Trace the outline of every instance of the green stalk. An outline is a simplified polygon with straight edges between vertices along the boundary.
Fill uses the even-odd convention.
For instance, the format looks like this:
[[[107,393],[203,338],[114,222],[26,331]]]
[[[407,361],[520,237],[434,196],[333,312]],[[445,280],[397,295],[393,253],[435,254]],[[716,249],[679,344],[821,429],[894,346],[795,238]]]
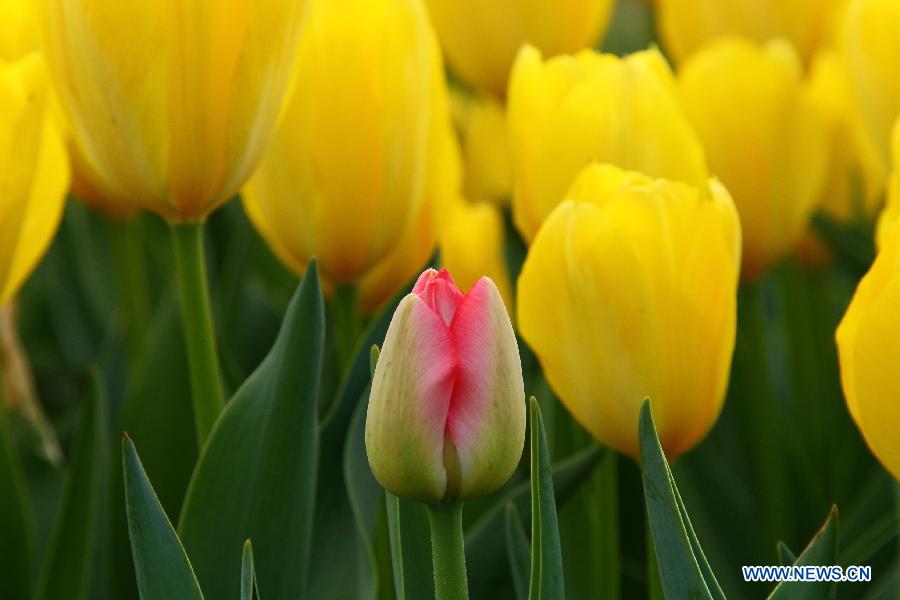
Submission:
[[[189,366],[195,425],[198,445],[201,449],[224,405],[215,335],[208,291],[203,242],[203,222],[191,222],[171,225],[176,263],[183,329]]]
[[[339,366],[342,373],[350,366],[359,335],[362,330],[362,324],[358,304],[358,294],[354,285],[337,285],[334,290],[333,302],[334,326],[334,340]]]
[[[432,538],[433,569],[436,600],[468,600],[467,579],[464,550],[464,541],[462,525],[462,501],[437,504],[427,504]]]
[[[120,307],[123,315],[123,326],[126,343],[132,361],[136,359],[142,347],[143,335],[147,328],[150,316],[150,306],[145,259],[142,245],[143,237],[140,215],[126,220],[110,220],[110,232],[115,255],[114,259]]]
[[[785,492],[787,488],[786,456],[783,450],[783,432],[780,426],[779,407],[775,394],[773,378],[767,355],[765,307],[762,290],[757,283],[745,288],[740,298],[741,302],[739,332],[743,337],[745,377],[741,380],[754,383],[749,394],[740,396],[742,416],[748,433],[747,441],[753,460],[753,466],[763,515],[762,534],[763,549],[774,549],[778,540],[792,539],[789,499]]]

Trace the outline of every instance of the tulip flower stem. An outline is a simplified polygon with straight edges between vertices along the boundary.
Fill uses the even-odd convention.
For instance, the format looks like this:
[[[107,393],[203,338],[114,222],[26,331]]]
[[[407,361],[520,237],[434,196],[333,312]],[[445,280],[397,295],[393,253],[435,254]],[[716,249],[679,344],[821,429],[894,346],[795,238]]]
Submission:
[[[145,260],[143,252],[143,236],[140,215],[125,220],[112,222],[110,231],[113,250],[115,254],[115,271],[120,305],[124,319],[124,332],[130,360],[135,361],[143,345],[142,340],[150,318],[149,293],[146,278]]]
[[[337,285],[334,290],[333,303],[334,343],[339,365],[342,372],[349,368],[362,326],[358,305],[358,294],[354,285]]]
[[[433,569],[436,600],[464,600],[468,598],[467,578],[464,551],[464,541],[462,525],[462,502],[450,502],[427,505],[432,539]]]
[[[188,360],[198,446],[202,448],[208,435],[224,405],[215,335],[208,291],[203,242],[203,222],[193,222],[171,225],[181,306],[182,323]]]

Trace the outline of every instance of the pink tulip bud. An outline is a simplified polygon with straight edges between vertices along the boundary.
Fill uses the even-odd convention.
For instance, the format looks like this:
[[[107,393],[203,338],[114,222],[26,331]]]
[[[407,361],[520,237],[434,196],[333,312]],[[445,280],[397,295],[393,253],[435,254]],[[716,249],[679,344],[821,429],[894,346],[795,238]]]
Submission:
[[[412,291],[400,303],[392,319],[374,375],[366,420],[366,447],[371,468],[383,487],[398,496],[421,501],[437,501],[463,498],[495,491],[509,479],[523,451],[525,428],[525,401],[520,359],[512,325],[496,286],[488,277],[481,277],[464,296],[446,270],[428,270],[421,275]]]

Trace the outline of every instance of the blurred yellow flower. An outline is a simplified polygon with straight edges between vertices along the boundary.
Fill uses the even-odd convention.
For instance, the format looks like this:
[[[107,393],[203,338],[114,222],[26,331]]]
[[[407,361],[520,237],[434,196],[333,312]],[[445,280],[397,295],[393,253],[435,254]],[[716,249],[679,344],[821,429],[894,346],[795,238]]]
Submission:
[[[809,58],[821,43],[826,42],[836,11],[844,0],[656,0],[658,6],[657,21],[664,47],[679,61],[687,58],[705,44],[721,36],[738,35],[762,42],[775,38],[784,38],[791,42],[803,58]]]
[[[445,219],[442,219],[442,230],[440,236],[441,259],[443,267],[452,273],[461,290],[466,290],[483,276],[488,276],[496,285],[507,309],[511,314],[513,309],[511,283],[508,269],[505,258],[505,235],[503,218],[501,209],[493,204],[485,202],[468,203],[461,198],[450,206]]]
[[[359,304],[364,313],[372,314],[422,271],[428,260],[433,255],[438,239],[438,229],[453,197],[459,191],[461,176],[460,152],[454,136],[449,134],[444,136],[440,162],[428,187],[434,192],[422,202],[418,213],[414,218],[413,223],[385,257],[380,260],[358,280],[357,288]]]
[[[793,250],[803,234],[823,188],[828,157],[827,121],[812,98],[808,81],[804,80],[797,55],[788,43],[775,40],[762,45],[739,38],[721,38],[691,57],[679,71],[679,85],[685,110],[704,143],[711,172],[721,179],[732,195],[740,216],[744,241],[742,275],[750,280],[756,278],[772,264]]]
[[[826,117],[829,127],[829,164],[821,204],[821,209],[834,219],[846,222],[859,217],[871,218],[876,212],[880,203],[886,174],[875,147],[866,133],[860,112],[853,96],[846,65],[834,51],[827,50],[815,57],[810,77],[811,93],[813,100]]]
[[[884,208],[878,218],[876,230],[876,243],[879,248],[885,247],[900,215],[900,118],[894,123],[892,138],[892,146],[893,170],[888,181],[887,200]]]
[[[50,88],[47,81],[45,64],[34,52],[13,63],[0,60],[0,306],[6,304],[16,293],[48,247],[59,224],[69,181],[68,161],[60,134],[49,107]]]
[[[885,170],[889,164],[891,127],[900,113],[900,42],[900,3],[895,0],[849,0],[838,33],[838,46],[847,65],[856,100],[860,106],[867,131],[873,142]]]
[[[40,42],[40,35],[34,12],[34,0],[0,0],[0,59],[7,61],[14,61],[38,49]]]
[[[466,198],[473,201],[487,201],[502,205],[508,204],[512,189],[512,166],[505,110],[498,100],[486,95],[473,96],[456,91],[451,96],[454,119],[459,134],[463,161],[463,192]]]
[[[44,47],[75,145],[93,171],[103,179],[97,187],[115,196],[128,198],[174,222],[200,220],[236,193],[254,169],[276,125],[291,72],[304,2],[296,0],[238,0],[153,3],[112,0],[42,0]]]
[[[638,457],[637,422],[642,400],[649,395],[664,451],[671,459],[696,445],[716,421],[724,400],[735,336],[736,302],[740,256],[740,229],[735,209],[726,190],[714,180],[702,191],[686,184],[653,179],[608,165],[589,165],[579,176],[566,198],[546,220],[529,250],[518,284],[518,315],[520,332],[539,358],[551,386],[575,418],[601,442],[633,457]]]
[[[850,414],[873,453],[896,479],[900,480],[900,401],[900,379],[897,375],[896,358],[900,353],[900,248],[900,229],[893,228],[869,271],[862,279],[836,332],[842,386]]]
[[[430,225],[416,224],[425,211],[436,216],[439,211],[426,205],[452,197],[458,190],[458,166],[449,163],[455,160],[448,96],[437,39],[420,0],[312,0],[309,4],[299,50],[297,67],[301,84],[287,108],[273,144],[245,191],[245,205],[251,219],[278,255],[298,272],[316,255],[324,276],[334,283],[356,282],[405,243],[418,246],[415,252],[407,246],[392,259],[392,264],[407,263],[412,253],[423,257],[407,274],[383,273],[368,284],[374,296],[382,296],[374,289],[391,287],[384,278],[402,283],[420,269],[435,243]]]
[[[520,46],[527,43],[536,47],[548,56],[574,52],[596,45],[606,30],[612,10],[613,0],[557,0],[553,2],[537,2],[525,0],[427,0],[432,19],[444,49],[450,68],[468,85],[501,97],[506,94],[509,72]]]
[[[837,52],[826,48],[814,57],[810,75],[811,97],[825,117],[828,125],[828,147],[829,155],[825,182],[818,205],[822,213],[839,222],[847,223],[872,220],[881,204],[886,174],[876,148],[867,134],[858,105],[854,97],[846,65]],[[810,225],[800,242],[797,255],[805,263],[815,265],[826,263],[832,258],[831,250]]]
[[[640,52],[624,58],[589,51],[544,60],[534,47],[525,47],[520,53],[511,77],[508,116],[514,175],[513,213],[517,227],[527,241],[532,240],[544,219],[563,198],[575,175],[592,160],[702,187],[706,184],[707,174],[703,148],[681,109],[670,68],[657,50]]]

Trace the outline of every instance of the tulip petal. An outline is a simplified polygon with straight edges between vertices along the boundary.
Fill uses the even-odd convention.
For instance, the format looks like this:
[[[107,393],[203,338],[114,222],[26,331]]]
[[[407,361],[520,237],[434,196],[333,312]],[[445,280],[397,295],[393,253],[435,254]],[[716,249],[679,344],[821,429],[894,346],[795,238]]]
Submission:
[[[440,317],[415,294],[410,294],[402,300],[395,313],[387,333],[373,381],[366,421],[366,444],[370,465],[381,485],[399,496],[437,502],[445,497],[447,482],[443,456],[446,421],[452,392],[457,361],[451,332]]]
[[[450,328],[456,344],[458,365],[447,417],[447,429],[456,448],[461,470],[461,497],[467,497],[487,492],[497,488],[509,479],[522,453],[525,431],[525,400],[521,366],[514,332],[497,287],[489,278],[481,277],[459,304]]]
[[[685,184],[644,178],[607,165],[588,166],[573,186],[569,199],[558,207],[543,225],[531,247],[519,280],[518,311],[521,333],[539,357],[550,384],[576,419],[602,442],[636,458],[638,451],[635,424],[642,399],[652,396],[662,444],[670,458],[695,445],[716,420],[723,403],[735,333],[737,280],[740,238],[736,212],[726,191],[714,182],[705,194]]]
[[[0,307],[11,298],[47,248],[59,223],[68,184],[69,167],[62,141],[47,108],[48,91],[43,62],[34,54],[10,66],[0,65],[0,163],[6,166],[0,174]]]

